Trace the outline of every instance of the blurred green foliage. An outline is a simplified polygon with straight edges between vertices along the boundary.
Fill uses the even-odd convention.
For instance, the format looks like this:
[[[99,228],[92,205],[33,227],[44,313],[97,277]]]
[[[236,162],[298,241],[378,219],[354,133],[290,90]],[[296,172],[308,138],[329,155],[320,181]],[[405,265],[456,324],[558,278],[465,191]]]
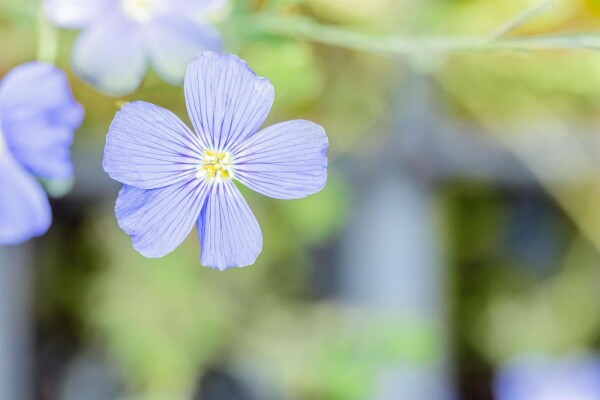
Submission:
[[[596,54],[590,53],[568,54],[545,53],[534,57],[524,54],[502,55],[492,55],[488,54],[453,57],[442,72],[440,77],[448,89],[449,102],[456,104],[457,112],[468,116],[469,112],[461,109],[460,98],[466,98],[479,105],[478,118],[499,119],[510,121],[526,120],[533,121],[543,118],[548,109],[553,110],[566,118],[585,118],[594,115],[600,106],[600,100],[597,94],[600,90],[600,60]]]
[[[401,362],[426,363],[439,358],[444,337],[440,327],[402,317],[392,321],[356,312],[335,303],[311,298],[309,287],[316,249],[332,244],[352,213],[353,189],[340,161],[372,162],[385,145],[388,132],[379,126],[381,118],[398,113],[390,107],[408,68],[417,65],[441,82],[444,99],[457,118],[490,121],[534,120],[543,117],[539,110],[551,110],[564,118],[592,119],[600,107],[600,60],[595,53],[546,51],[534,54],[513,51],[426,55],[418,63],[318,44],[302,38],[284,37],[261,30],[259,16],[267,13],[285,22],[287,16],[303,16],[325,24],[361,32],[412,35],[484,35],[533,2],[473,0],[432,1],[390,0],[238,0],[218,24],[227,39],[227,50],[241,55],[258,74],[268,77],[275,86],[276,100],[268,124],[292,118],[312,119],[326,127],[330,140],[330,176],[325,190],[304,200],[280,202],[243,190],[263,230],[265,247],[255,266],[223,273],[199,267],[199,245],[194,233],[179,249],[163,259],[147,260],[132,250],[127,236],[118,229],[110,203],[89,209],[87,220],[79,223],[69,246],[49,239],[43,253],[50,261],[39,277],[42,300],[38,306],[41,321],[58,320],[61,314],[82,324],[87,344],[104,347],[118,361],[131,393],[140,398],[188,398],[200,372],[210,364],[242,365],[250,359],[281,379],[288,399],[365,399],[372,390],[378,369]],[[495,257],[508,211],[496,192],[469,186],[467,198],[449,198],[445,211],[453,222],[452,263],[461,271],[472,268],[466,276],[452,277],[458,288],[455,301],[461,314],[456,318],[458,341],[494,364],[523,351],[560,352],[594,345],[600,326],[595,249],[584,243],[573,227],[563,228],[577,240],[556,274],[542,281],[527,274],[517,262]],[[76,138],[74,151],[85,150],[100,154],[111,118],[124,102],[141,99],[169,108],[189,124],[182,89],[165,84],[150,72],[137,92],[119,100],[101,95],[69,73],[69,50],[78,32],[56,30],[41,22],[38,1],[4,1],[0,5],[0,74],[37,57],[52,60],[69,74],[75,96],[85,107],[86,119]],[[594,0],[571,0],[537,17],[516,33],[534,34],[596,27],[600,21],[600,5]],[[477,116],[463,104],[464,98],[480,106]]]

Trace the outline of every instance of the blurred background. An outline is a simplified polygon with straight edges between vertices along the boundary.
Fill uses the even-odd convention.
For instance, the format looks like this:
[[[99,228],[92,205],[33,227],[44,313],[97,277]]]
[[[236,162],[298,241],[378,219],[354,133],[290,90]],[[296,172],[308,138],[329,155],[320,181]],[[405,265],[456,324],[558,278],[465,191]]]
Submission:
[[[372,35],[483,37],[536,2],[523,0],[236,0],[218,14],[217,27],[225,37],[226,51],[240,55],[260,75],[270,78],[277,97],[267,124],[303,117],[325,126],[330,140],[328,184],[323,191],[304,200],[279,201],[242,190],[263,231],[264,249],[254,266],[220,272],[200,266],[196,231],[175,252],[161,259],[145,259],[131,247],[129,237],[118,228],[113,209],[119,187],[101,169],[103,147],[110,120],[125,101],[144,100],[168,108],[189,124],[182,89],[162,82],[150,71],[137,91],[121,99],[102,95],[72,75],[68,56],[77,31],[58,30],[45,21],[36,0],[0,0],[0,76],[24,62],[36,59],[51,60],[68,73],[74,96],[87,109],[84,124],[77,132],[72,152],[77,173],[71,190],[63,196],[70,183],[49,184],[55,221],[46,235],[21,246],[0,248],[0,400],[47,399],[345,400],[349,399],[406,400],[600,400],[600,89],[600,54],[590,50],[484,51],[388,56],[316,28],[324,25]],[[515,31],[512,36],[599,30],[600,0],[556,0],[554,5]]]

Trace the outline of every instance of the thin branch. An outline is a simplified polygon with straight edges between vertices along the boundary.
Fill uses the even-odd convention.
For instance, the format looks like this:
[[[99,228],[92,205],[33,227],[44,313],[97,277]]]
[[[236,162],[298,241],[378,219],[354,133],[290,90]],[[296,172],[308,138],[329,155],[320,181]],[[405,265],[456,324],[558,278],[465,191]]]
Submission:
[[[504,36],[527,23],[534,17],[547,10],[550,6],[555,4],[555,0],[540,0],[540,1],[502,24],[498,27],[489,35],[490,39],[496,39]]]
[[[56,63],[58,52],[58,39],[59,31],[46,19],[41,7],[38,13],[38,29],[37,52],[36,58],[40,61],[44,61],[52,64]]]
[[[470,37],[418,37],[394,35],[372,35],[347,29],[343,27],[322,24],[305,17],[283,17],[271,15],[260,15],[252,18],[249,28],[259,32],[285,36],[348,49],[398,56],[413,56],[417,54],[432,53],[443,53],[473,51],[522,50],[573,50],[577,49],[600,50],[600,33],[592,33],[548,34],[543,35],[494,39]]]

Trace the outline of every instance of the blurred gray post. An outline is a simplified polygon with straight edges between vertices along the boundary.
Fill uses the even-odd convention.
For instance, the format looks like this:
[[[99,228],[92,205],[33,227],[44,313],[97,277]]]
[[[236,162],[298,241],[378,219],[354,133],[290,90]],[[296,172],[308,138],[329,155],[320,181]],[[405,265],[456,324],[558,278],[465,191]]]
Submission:
[[[434,346],[438,352],[435,360],[420,362],[402,362],[383,370],[378,380],[379,388],[374,398],[379,400],[398,399],[417,399],[440,400],[451,399],[450,376],[446,347],[445,306],[444,268],[440,260],[440,242],[436,236],[436,206],[430,189],[406,175],[393,175],[384,173],[372,181],[366,190],[368,199],[362,199],[356,215],[355,226],[346,236],[343,280],[342,284],[343,296],[350,304],[371,310],[369,314],[377,324],[379,318],[390,320],[409,328],[413,323],[435,331],[431,336],[440,339]],[[415,327],[417,333],[420,327]]]
[[[377,378],[377,390],[371,397],[378,400],[409,399],[447,400],[453,398],[447,341],[446,306],[447,293],[444,276],[447,267],[442,264],[442,244],[438,236],[440,229],[435,201],[435,180],[427,172],[427,160],[425,155],[415,155],[425,168],[421,169],[405,157],[406,147],[402,135],[412,134],[426,137],[428,129],[433,129],[436,117],[428,91],[432,88],[419,76],[412,76],[408,81],[397,104],[392,107],[392,124],[390,139],[383,152],[357,172],[354,215],[342,243],[341,297],[348,304],[364,310],[371,316],[390,320],[405,327],[415,326],[415,333],[424,328],[433,330],[432,337],[438,338],[435,348],[437,352],[435,359],[419,362],[398,360],[397,364],[383,367]]]
[[[24,245],[7,247],[0,247],[0,400],[26,400],[32,398],[31,387],[31,318],[31,287],[32,245],[28,243]]]
[[[407,77],[396,104],[392,105],[389,127],[379,128],[390,130],[390,136],[380,154],[370,159],[353,160],[355,189],[355,213],[342,241],[340,295],[347,303],[366,309],[370,314],[390,317],[401,323],[420,323],[438,330],[440,351],[437,362],[419,365],[407,363],[382,371],[375,399],[412,399],[445,400],[456,397],[451,384],[451,352],[449,348],[446,307],[447,289],[444,284],[446,267],[441,254],[444,245],[437,233],[441,227],[437,220],[436,193],[449,183],[465,180],[485,182],[509,190],[517,190],[525,187],[539,190],[541,180],[547,184],[570,184],[583,178],[594,181],[599,180],[596,155],[600,153],[600,143],[590,129],[582,130],[580,125],[569,126],[553,119],[551,114],[538,125],[521,127],[501,143],[481,127],[463,124],[448,118],[438,99],[438,90],[432,77],[411,72]]]

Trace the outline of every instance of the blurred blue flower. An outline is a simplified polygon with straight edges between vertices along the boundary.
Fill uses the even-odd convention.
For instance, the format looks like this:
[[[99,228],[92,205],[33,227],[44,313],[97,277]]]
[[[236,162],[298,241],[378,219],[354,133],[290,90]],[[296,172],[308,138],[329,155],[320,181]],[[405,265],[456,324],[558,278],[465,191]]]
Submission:
[[[108,133],[103,162],[104,169],[112,178],[125,184],[119,194],[116,205],[117,220],[121,228],[131,236],[134,248],[146,257],[161,257],[173,251],[186,237],[196,223],[202,248],[200,261],[203,265],[222,270],[231,267],[243,267],[253,263],[262,249],[262,236],[258,223],[232,179],[235,179],[257,192],[279,199],[301,198],[319,191],[326,184],[328,139],[322,127],[309,121],[297,120],[280,123],[258,131],[265,120],[274,100],[274,90],[268,79],[256,76],[246,63],[235,56],[205,52],[189,65],[184,82],[186,104],[195,132],[190,131],[180,119],[168,110],[145,102],[128,103],[117,113]]]
[[[494,388],[496,400],[600,400],[600,358],[592,355],[582,355],[557,358],[541,355],[518,358],[502,366],[497,374]]]
[[[175,85],[181,85],[187,64],[197,55],[204,50],[220,50],[222,46],[221,37],[215,29],[198,20],[203,16],[224,4],[226,0],[45,0],[44,7],[48,19],[58,26],[71,29],[84,28],[83,32],[77,39],[72,50],[71,63],[75,73],[104,93],[119,96],[129,93],[138,87],[146,72],[148,59],[161,79]]]
[[[83,109],[73,98],[65,74],[53,66],[44,63],[32,62],[19,66],[8,73],[0,83],[0,245],[20,243],[46,232],[51,222],[51,212],[48,200],[41,186],[34,177],[59,180],[71,178],[72,168],[69,151],[74,132],[80,125],[84,114]]]

